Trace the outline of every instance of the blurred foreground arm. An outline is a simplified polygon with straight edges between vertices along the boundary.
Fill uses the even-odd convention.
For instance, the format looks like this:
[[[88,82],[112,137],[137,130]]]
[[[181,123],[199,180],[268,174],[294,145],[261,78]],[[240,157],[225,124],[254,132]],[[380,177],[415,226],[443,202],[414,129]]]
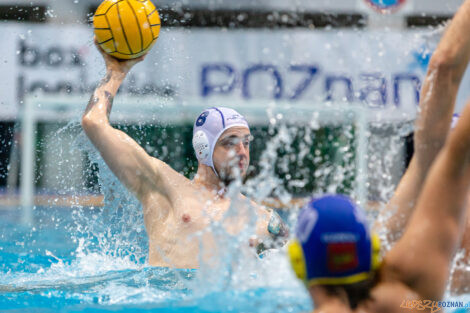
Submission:
[[[389,276],[402,282],[416,292],[423,299],[438,300],[442,298],[446,287],[454,254],[456,250],[465,225],[465,207],[470,184],[470,101],[466,107],[456,127],[450,134],[443,148],[438,155],[430,170],[415,210],[406,228],[404,235],[390,251],[384,261],[384,269]]]
[[[82,117],[82,126],[86,134],[94,145],[98,150],[106,163],[112,171],[125,186],[137,195],[139,199],[145,195],[147,189],[155,182],[157,172],[158,160],[149,156],[133,139],[123,132],[112,127],[109,122],[109,117],[112,107],[113,99],[126,76],[129,71],[134,65],[143,60],[143,57],[134,60],[124,61],[120,61],[108,55],[97,46],[105,61],[106,65],[106,75],[95,90]]]
[[[414,155],[392,198],[385,209],[381,213],[377,228],[385,227],[387,231],[387,241],[392,244],[400,237],[413,211],[430,168],[439,151],[444,145],[451,123],[457,92],[464,73],[470,58],[470,0],[467,0],[458,11],[447,29],[431,59],[428,70],[421,92],[418,117],[415,125],[414,142]],[[394,212],[389,219],[384,218]]]

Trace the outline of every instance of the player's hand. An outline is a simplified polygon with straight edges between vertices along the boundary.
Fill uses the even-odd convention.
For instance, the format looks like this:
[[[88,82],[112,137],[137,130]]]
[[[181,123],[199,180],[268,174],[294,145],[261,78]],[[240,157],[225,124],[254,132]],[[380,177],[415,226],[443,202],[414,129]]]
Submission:
[[[107,73],[113,73],[120,74],[124,76],[128,73],[133,66],[140,62],[144,60],[147,54],[147,53],[138,58],[127,60],[119,60],[113,57],[108,54],[99,46],[95,36],[94,43],[98,50],[102,55],[105,62]]]

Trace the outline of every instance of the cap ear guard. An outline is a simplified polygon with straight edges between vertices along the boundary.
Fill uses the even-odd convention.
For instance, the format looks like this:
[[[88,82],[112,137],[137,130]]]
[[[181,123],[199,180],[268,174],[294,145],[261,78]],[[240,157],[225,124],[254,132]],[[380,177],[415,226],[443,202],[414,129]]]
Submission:
[[[299,242],[295,239],[292,239],[288,245],[288,253],[290,260],[291,265],[297,277],[305,283],[307,282],[307,277],[306,264],[304,255],[302,247]]]
[[[210,165],[210,147],[209,140],[205,132],[201,130],[198,130],[193,136],[192,142],[196,155],[197,159],[202,163],[206,165]]]
[[[377,234],[373,233],[371,237],[371,250],[372,248],[371,256],[371,271],[375,271],[380,267],[381,261],[380,252],[381,244],[379,236]]]

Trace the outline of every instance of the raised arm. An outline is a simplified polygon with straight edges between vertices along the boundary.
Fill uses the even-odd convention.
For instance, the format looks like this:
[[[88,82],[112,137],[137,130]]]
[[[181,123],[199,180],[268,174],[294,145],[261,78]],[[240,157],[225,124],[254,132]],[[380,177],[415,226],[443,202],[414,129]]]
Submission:
[[[431,165],[445,141],[449,130],[458,89],[470,57],[470,1],[467,0],[458,11],[445,33],[431,59],[426,77],[422,88],[419,107],[420,111],[415,125],[414,142],[414,155],[392,198],[382,213],[376,228],[386,227],[387,240],[391,243],[395,242],[401,235],[412,213]],[[386,219],[389,214],[393,214],[390,218]]]
[[[466,107],[456,127],[450,134],[448,139],[431,168],[418,201],[416,209],[410,220],[403,236],[391,250],[384,260],[384,271],[407,285],[423,299],[438,300],[443,296],[450,271],[452,260],[465,224],[465,206],[470,185],[470,101]]]
[[[134,65],[143,60],[143,57],[134,60],[126,61],[120,61],[106,54],[98,47],[106,63],[106,75],[94,92],[82,117],[82,126],[86,134],[100,153],[107,165],[123,184],[141,199],[149,189],[157,183],[158,175],[158,167],[161,162],[156,159],[149,156],[133,139],[123,132],[112,127],[109,122],[109,117],[112,107],[113,99],[126,75]]]

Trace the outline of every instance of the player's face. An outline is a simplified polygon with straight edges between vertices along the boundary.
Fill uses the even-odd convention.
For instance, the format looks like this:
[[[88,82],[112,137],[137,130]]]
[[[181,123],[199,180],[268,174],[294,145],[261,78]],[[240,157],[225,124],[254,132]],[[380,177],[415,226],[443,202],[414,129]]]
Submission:
[[[214,149],[213,160],[215,168],[223,181],[227,183],[239,177],[244,179],[249,165],[250,157],[249,149],[252,138],[251,134],[248,128],[242,127],[234,127],[226,130],[219,138]]]

